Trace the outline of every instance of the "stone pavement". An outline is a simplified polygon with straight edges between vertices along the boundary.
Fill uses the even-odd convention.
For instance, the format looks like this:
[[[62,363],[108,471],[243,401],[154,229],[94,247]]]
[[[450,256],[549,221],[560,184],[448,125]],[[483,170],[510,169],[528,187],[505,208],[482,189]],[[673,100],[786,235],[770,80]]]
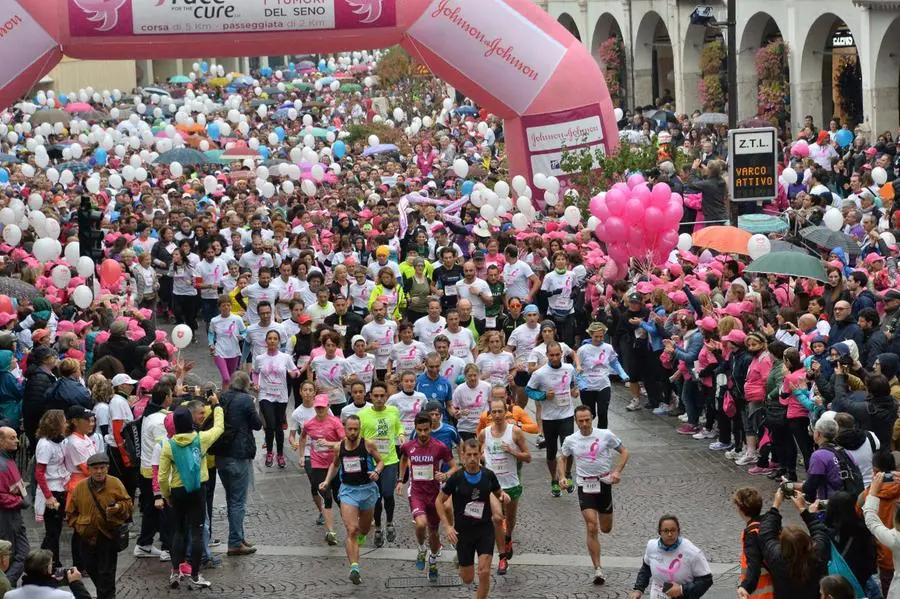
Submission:
[[[543,451],[532,448],[533,462],[523,468],[524,489],[515,538],[515,554],[506,577],[494,576],[491,597],[552,598],[629,597],[647,540],[655,536],[657,518],[666,512],[679,516],[685,536],[702,548],[713,567],[715,584],[706,597],[731,599],[735,596],[742,524],[729,500],[735,487],[753,483],[770,498],[776,485],[764,477],[752,477],[719,454],[706,449],[707,442],[675,434],[677,419],[624,411],[626,392],[616,383],[609,425],[631,451],[631,459],[615,492],[614,532],[601,538],[607,584],[598,588],[591,584],[592,572],[585,546],[584,529],[575,494],[551,498]],[[393,598],[397,596],[446,598],[469,597],[473,594],[454,577],[451,548],[443,551],[441,572],[441,586],[429,586],[422,573],[416,570],[413,531],[406,499],[398,499],[396,515],[397,541],[380,549],[365,547],[361,561],[364,584],[355,588],[347,578],[347,565],[343,550],[344,531],[336,508],[336,528],[341,544],[330,548],[324,543],[324,528],[315,525],[316,512],[310,497],[309,484],[292,451],[286,471],[264,468],[261,451],[254,465],[255,482],[249,499],[245,527],[247,539],[259,547],[257,555],[239,558],[223,556],[223,567],[204,573],[214,583],[210,592],[227,599],[267,597],[271,599],[348,597]],[[188,591],[170,591],[166,585],[167,566],[154,559],[133,560],[130,550],[120,555],[119,598],[169,597]],[[186,358],[195,360],[201,379],[219,381],[218,373],[201,346],[194,345],[186,351]],[[224,540],[228,535],[222,486],[217,487],[213,523],[213,536]],[[39,543],[39,530],[31,529],[33,542]]]

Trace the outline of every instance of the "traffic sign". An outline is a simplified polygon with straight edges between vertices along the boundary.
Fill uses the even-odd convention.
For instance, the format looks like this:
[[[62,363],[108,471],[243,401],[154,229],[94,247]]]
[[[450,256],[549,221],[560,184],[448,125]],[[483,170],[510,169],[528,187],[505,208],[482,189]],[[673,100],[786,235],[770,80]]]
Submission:
[[[777,156],[777,130],[773,128],[758,128],[756,129],[736,129],[728,131],[729,149],[729,192],[732,201],[772,201],[778,193]]]

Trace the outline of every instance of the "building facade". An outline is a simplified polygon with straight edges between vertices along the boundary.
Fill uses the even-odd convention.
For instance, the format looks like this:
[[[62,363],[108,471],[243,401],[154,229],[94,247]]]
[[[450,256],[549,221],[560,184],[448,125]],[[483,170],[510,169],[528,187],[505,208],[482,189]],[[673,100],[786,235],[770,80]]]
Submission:
[[[757,115],[759,84],[754,63],[757,51],[769,41],[781,38],[788,44],[789,110],[794,129],[809,114],[820,127],[842,111],[842,91],[853,87],[855,76],[861,89],[861,111],[844,117],[875,132],[890,130],[896,134],[900,123],[900,102],[897,95],[900,78],[900,0],[737,0],[736,32],[738,53],[738,88],[736,92],[739,119]],[[725,0],[534,0],[588,46],[602,67],[601,44],[613,37],[620,39],[624,54],[622,103],[628,107],[650,105],[668,89],[679,113],[700,109],[700,59],[704,44],[715,37],[727,35],[727,30],[692,24],[690,15],[699,4],[710,5],[718,22],[726,21]],[[842,71],[855,54],[858,66]]]

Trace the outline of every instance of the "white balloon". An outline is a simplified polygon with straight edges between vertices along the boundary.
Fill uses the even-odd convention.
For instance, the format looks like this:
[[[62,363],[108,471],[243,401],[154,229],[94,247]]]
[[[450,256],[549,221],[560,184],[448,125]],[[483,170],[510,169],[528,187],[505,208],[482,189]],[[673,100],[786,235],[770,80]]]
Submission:
[[[564,212],[564,218],[567,224],[572,227],[576,227],[580,222],[581,218],[581,214],[579,210],[576,206],[568,206]]]
[[[465,178],[468,174],[469,170],[469,166],[467,162],[463,159],[459,158],[454,161],[452,166],[453,170],[457,177],[461,178]]]
[[[310,126],[314,123],[312,115],[307,114],[303,116],[302,122],[304,126]]]
[[[624,118],[624,113],[622,109],[618,107],[614,109],[614,116],[617,122],[622,120],[623,116]]]
[[[685,251],[689,251],[692,246],[692,236],[687,233],[683,233],[679,235],[678,241],[676,247],[680,250]]]
[[[77,259],[76,266],[76,270],[79,276],[85,278],[92,276],[95,271],[95,266],[93,260],[87,256],[82,256]]]
[[[524,191],[527,186],[527,181],[524,177],[520,175],[516,175],[512,181],[512,188],[517,194],[522,195]]]
[[[147,180],[148,176],[148,172],[145,168],[141,167],[135,170],[135,177],[137,181],[142,182]]]
[[[551,176],[546,179],[546,185],[545,190],[550,191],[553,193],[557,194],[559,193],[560,185],[559,180],[555,177]]]
[[[512,221],[513,227],[517,230],[521,231],[525,230],[528,226],[528,219],[526,215],[522,213],[518,213],[512,216]]]
[[[72,277],[70,267],[63,265],[58,265],[51,270],[51,277],[55,286],[61,289],[65,289],[68,285]]]
[[[183,172],[183,166],[178,162],[172,162],[169,166],[169,170],[172,176],[177,178],[182,176]]]
[[[21,168],[21,172],[25,177],[30,179],[34,176],[36,172],[34,167],[29,164],[23,164]]]
[[[48,155],[36,153],[34,157],[36,165],[44,170],[49,164],[50,160]]]
[[[276,191],[274,184],[270,182],[266,182],[262,187],[262,195],[267,199],[271,198],[275,195]]]
[[[183,349],[189,346],[192,340],[193,334],[191,328],[184,324],[174,326],[171,336],[172,344],[179,349]]]
[[[495,216],[495,210],[490,204],[486,204],[480,207],[480,214],[485,220],[489,220]]]
[[[524,213],[528,211],[532,206],[531,200],[528,197],[520,196],[516,201],[516,207],[518,211]]]
[[[842,212],[836,208],[831,207],[827,210],[823,218],[823,222],[830,231],[838,231],[842,229],[844,225],[844,218]]]
[[[375,135],[370,135],[367,140],[370,147],[372,147],[380,145],[380,141],[378,137]]]
[[[289,181],[282,182],[282,189],[285,193],[289,195],[293,194],[295,190],[295,186],[293,182]]]
[[[558,195],[554,193],[549,191],[544,191],[544,200],[547,205],[552,207],[557,205],[559,201]]]
[[[765,235],[759,234],[754,234],[748,242],[748,248],[747,246],[748,253],[752,259],[756,259],[766,255],[771,251],[771,242]]]
[[[62,185],[67,185],[71,184],[74,180],[74,175],[72,171],[66,168],[60,175],[60,180],[59,180]]]
[[[884,185],[887,181],[887,174],[885,169],[881,167],[874,167],[871,174],[874,182],[879,186]]]
[[[267,180],[270,176],[270,172],[268,168],[264,166],[259,166],[256,170],[256,175],[258,179]]]
[[[273,132],[268,135],[267,141],[268,140],[269,145],[274,147],[278,145],[279,143],[278,135]]]
[[[422,123],[425,128],[429,128],[433,126],[433,120],[430,116],[426,116],[422,118]]]
[[[87,309],[91,304],[93,300],[93,293],[89,287],[85,285],[78,285],[72,293],[72,299],[76,306],[81,309]]]
[[[47,237],[51,239],[58,240],[60,235],[61,229],[59,222],[53,218],[47,218],[44,223],[44,230]]]
[[[3,238],[5,242],[13,246],[17,245],[21,241],[22,231],[18,225],[14,224],[5,224],[3,228]]]
[[[533,178],[533,182],[536,188],[547,190],[547,178],[545,174],[541,173],[536,173]]]
[[[590,216],[587,221],[586,228],[591,231],[595,231],[597,227],[600,223],[600,220],[595,216]]]
[[[306,134],[303,138],[303,145],[308,148],[313,148],[315,145],[315,137],[310,134]]]
[[[311,169],[310,173],[312,177],[316,182],[320,182],[324,179],[325,173],[324,168],[319,164],[315,164]]]
[[[479,208],[487,204],[487,200],[480,190],[473,190],[470,195],[470,201],[474,206]]]
[[[314,196],[316,194],[317,188],[314,182],[308,179],[301,182],[301,189],[303,193],[310,197]]]
[[[217,185],[217,181],[215,177],[211,175],[206,176],[203,181],[204,186],[204,190],[209,194],[215,192]]]
[[[65,246],[64,253],[64,257],[67,262],[73,267],[77,265],[80,254],[80,242],[70,242]]]
[[[504,181],[498,181],[494,186],[494,192],[501,198],[508,198],[510,195],[510,188],[509,184]]]
[[[784,169],[782,173],[782,178],[790,185],[795,184],[798,179],[798,173],[792,168],[789,167]]]
[[[44,237],[35,241],[32,250],[32,252],[37,259],[43,264],[57,259],[60,254],[57,250],[57,243],[55,240]]]
[[[28,205],[30,209],[35,210],[40,210],[43,204],[43,199],[41,195],[37,193],[32,193],[28,199]],[[56,181],[59,177],[58,171],[56,174]]]

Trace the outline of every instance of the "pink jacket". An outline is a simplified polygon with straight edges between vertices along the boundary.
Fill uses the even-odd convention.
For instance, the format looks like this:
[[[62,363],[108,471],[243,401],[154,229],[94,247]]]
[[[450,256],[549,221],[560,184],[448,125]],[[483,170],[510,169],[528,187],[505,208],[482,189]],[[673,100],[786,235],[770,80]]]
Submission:
[[[787,406],[787,418],[800,418],[809,417],[809,412],[795,396],[792,392],[792,387],[798,384],[804,385],[806,380],[806,373],[805,368],[801,368],[785,377],[781,389],[783,394],[788,394],[787,399],[780,399],[780,403]]]
[[[713,364],[717,364],[718,360],[714,354],[707,349],[706,345],[705,343],[698,357],[698,369],[701,371]],[[701,377],[700,380],[701,384],[707,387],[713,387],[713,376],[708,376],[706,377]]]
[[[763,352],[752,359],[748,370],[744,388],[744,393],[746,401],[751,402],[763,402],[766,396],[766,384],[767,378],[772,367],[772,356],[767,352]]]

